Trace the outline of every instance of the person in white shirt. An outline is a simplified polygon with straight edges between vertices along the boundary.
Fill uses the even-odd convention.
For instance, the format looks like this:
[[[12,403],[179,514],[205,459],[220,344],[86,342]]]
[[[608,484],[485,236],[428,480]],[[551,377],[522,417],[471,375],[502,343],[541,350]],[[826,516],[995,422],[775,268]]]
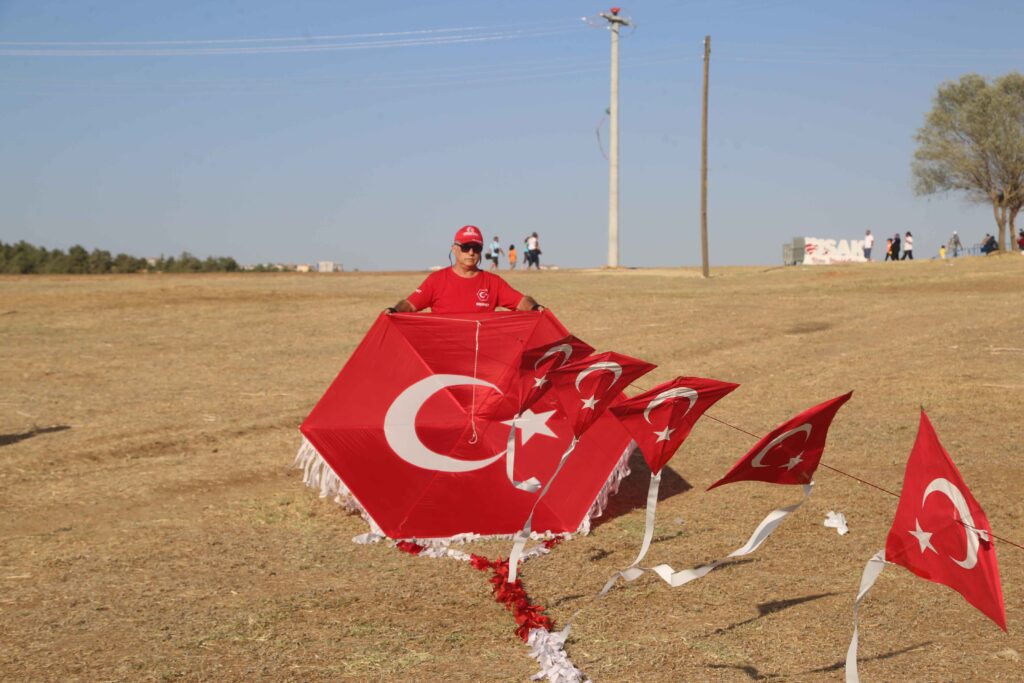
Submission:
[[[864,256],[867,261],[871,261],[871,255],[874,242],[874,237],[870,229],[866,231],[863,246],[863,250]]]
[[[907,230],[903,242],[903,253],[900,260],[913,260],[913,238],[911,232]]]

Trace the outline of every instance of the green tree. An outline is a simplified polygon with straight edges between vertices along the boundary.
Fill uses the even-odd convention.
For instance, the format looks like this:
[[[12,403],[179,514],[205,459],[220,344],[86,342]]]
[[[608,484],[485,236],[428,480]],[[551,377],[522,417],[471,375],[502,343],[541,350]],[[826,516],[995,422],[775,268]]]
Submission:
[[[956,191],[963,192],[970,201],[991,205],[998,228],[1000,246],[1012,253],[1016,218],[1024,204],[1024,74],[1012,72],[990,82],[978,74],[964,75],[956,82],[943,83],[939,88],[924,124],[916,135],[917,147],[912,165],[915,192],[919,195]]]

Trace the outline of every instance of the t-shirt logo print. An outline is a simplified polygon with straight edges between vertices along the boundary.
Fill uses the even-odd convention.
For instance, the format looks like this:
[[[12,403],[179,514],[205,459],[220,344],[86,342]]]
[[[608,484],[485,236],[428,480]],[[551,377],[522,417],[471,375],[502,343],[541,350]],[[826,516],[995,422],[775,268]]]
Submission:
[[[476,294],[478,300],[484,302],[488,301],[489,297],[489,289],[479,289]]]

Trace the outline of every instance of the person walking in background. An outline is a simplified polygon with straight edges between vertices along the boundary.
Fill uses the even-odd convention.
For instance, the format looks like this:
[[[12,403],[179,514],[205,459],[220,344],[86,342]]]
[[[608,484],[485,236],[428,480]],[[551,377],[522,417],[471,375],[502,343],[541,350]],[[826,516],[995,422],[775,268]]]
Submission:
[[[489,246],[486,258],[491,261],[490,270],[495,271],[499,270],[500,265],[499,261],[500,257],[504,252],[500,245],[499,237],[495,236]]]
[[[517,263],[517,254],[516,249],[514,243],[510,245],[508,252],[509,266],[510,270],[515,270]]]
[[[1019,230],[1019,234],[1017,242],[1020,251],[1024,256],[1024,229]]]
[[[871,255],[874,242],[874,237],[870,229],[866,231],[866,233],[863,245],[863,250],[864,256],[867,261],[871,261]]]
[[[898,232],[894,234],[892,239],[891,254],[891,258],[894,262],[899,260],[900,256],[900,236]]]
[[[539,259],[541,252],[539,245],[539,238],[537,232],[534,232],[525,239],[527,251],[526,260],[526,267],[528,270],[532,264],[536,269],[540,270]]]
[[[903,254],[901,260],[913,260],[913,240],[911,231],[906,231],[903,243]]]
[[[892,250],[892,239],[887,237],[886,242],[886,254],[884,260],[885,261],[891,260]]]
[[[963,247],[957,231],[953,231],[952,235],[949,241],[947,251],[951,253],[952,258],[957,258]]]

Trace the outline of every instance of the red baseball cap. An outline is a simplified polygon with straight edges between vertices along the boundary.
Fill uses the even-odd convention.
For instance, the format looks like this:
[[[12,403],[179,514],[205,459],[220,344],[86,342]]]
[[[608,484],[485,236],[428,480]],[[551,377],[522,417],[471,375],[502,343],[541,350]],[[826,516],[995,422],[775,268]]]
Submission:
[[[483,245],[483,239],[481,231],[476,226],[470,225],[466,225],[461,228],[455,233],[454,242],[460,244],[479,243],[477,244]]]

